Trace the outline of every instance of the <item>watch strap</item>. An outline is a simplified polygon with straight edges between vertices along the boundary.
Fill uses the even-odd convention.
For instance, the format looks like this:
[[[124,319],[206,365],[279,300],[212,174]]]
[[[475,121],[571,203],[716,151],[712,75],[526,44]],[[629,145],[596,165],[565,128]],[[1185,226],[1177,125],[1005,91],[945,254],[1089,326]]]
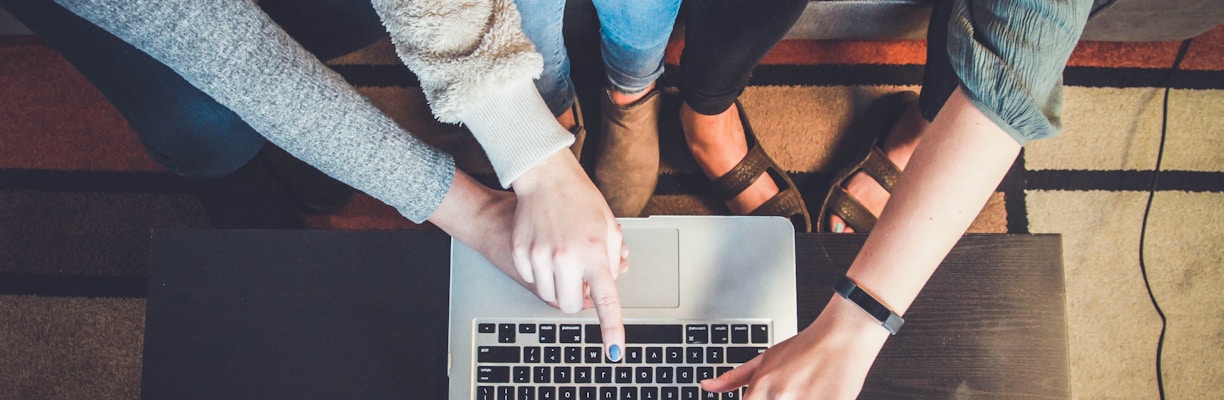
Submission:
[[[899,330],[904,323],[904,319],[887,307],[861,288],[852,280],[848,277],[844,276],[834,284],[834,291],[844,298],[854,303],[878,321],[892,335],[896,335]]]

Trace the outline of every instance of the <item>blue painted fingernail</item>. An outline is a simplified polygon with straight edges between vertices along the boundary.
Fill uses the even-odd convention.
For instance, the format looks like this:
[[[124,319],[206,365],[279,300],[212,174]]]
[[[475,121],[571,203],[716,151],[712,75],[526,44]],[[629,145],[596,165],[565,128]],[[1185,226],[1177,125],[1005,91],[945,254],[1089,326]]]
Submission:
[[[838,222],[836,223],[835,223],[833,228],[833,232],[838,233],[842,233],[844,230],[845,226],[842,222]]]
[[[613,362],[619,362],[622,356],[620,346],[616,344],[614,344],[609,347],[608,353],[609,351],[609,359]]]

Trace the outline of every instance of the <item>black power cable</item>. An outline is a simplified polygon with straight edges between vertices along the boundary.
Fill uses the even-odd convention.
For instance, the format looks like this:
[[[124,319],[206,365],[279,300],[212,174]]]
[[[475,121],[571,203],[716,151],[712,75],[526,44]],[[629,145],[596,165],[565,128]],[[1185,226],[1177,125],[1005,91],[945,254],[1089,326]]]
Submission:
[[[1161,321],[1161,329],[1156,352],[1156,376],[1160,399],[1165,399],[1165,395],[1161,362],[1163,349],[1163,344],[1167,328],[1167,319],[1152,290],[1146,267],[1144,252],[1146,233],[1153,200],[1157,188],[1167,133],[1169,98],[1174,74],[1179,68],[1193,39],[1187,39],[1182,42],[1169,72],[1165,79],[1161,131],[1156,163],[1152,175],[1152,179],[1142,221],[1139,243],[1139,263],[1146,290],[1150,300]]]

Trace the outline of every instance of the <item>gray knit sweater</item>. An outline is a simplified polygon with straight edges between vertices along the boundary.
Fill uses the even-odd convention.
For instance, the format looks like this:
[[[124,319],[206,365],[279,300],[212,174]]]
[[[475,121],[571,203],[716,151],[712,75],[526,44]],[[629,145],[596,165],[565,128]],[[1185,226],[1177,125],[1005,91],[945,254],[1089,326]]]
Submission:
[[[454,160],[407,133],[293,40],[249,0],[57,0],[61,5],[154,57],[233,111],[272,142],[328,174],[392,206],[409,219],[420,223],[429,217],[446,195],[454,175]],[[401,57],[418,76],[437,117],[442,121],[466,123],[486,149],[502,184],[506,186],[542,158],[569,145],[574,139],[556,123],[530,81],[540,73],[541,61],[520,29],[518,15],[512,1],[380,0],[374,3],[390,33]]]

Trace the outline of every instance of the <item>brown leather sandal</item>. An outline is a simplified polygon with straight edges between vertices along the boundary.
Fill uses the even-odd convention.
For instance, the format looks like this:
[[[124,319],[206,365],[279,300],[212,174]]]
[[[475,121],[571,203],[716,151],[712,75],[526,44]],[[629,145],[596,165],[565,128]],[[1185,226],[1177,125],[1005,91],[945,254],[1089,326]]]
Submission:
[[[887,156],[881,146],[886,136],[909,105],[917,101],[917,94],[913,92],[900,92],[880,98],[865,114],[865,118],[876,118],[877,122],[867,127],[872,138],[869,144],[860,150],[854,162],[841,170],[834,178],[826,194],[818,216],[817,229],[821,232],[830,232],[829,217],[834,214],[842,218],[848,226],[858,233],[869,233],[873,228],[878,219],[860,201],[846,191],[845,185],[853,175],[861,171],[871,177],[890,194],[902,172]]]
[[[733,198],[751,185],[763,173],[770,177],[779,188],[780,192],[747,214],[757,216],[781,216],[789,218],[797,232],[811,232],[811,221],[809,212],[798,188],[782,168],[768,156],[757,139],[749,123],[743,107],[737,100],[736,105],[745,133],[749,150],[743,159],[727,173],[711,181],[711,190],[724,202]]]

